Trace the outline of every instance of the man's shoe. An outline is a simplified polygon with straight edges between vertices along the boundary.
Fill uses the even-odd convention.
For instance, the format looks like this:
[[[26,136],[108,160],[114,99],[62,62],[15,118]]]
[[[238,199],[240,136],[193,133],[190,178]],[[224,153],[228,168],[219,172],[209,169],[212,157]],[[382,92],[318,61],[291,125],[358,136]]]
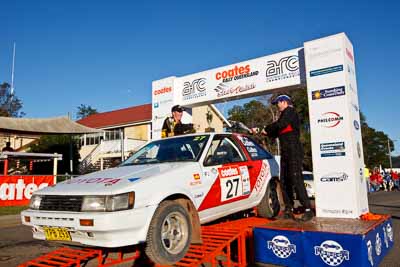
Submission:
[[[314,216],[313,212],[309,209],[306,209],[305,213],[302,215],[301,220],[301,221],[305,221],[303,222],[311,220]]]
[[[292,211],[288,210],[285,210],[283,218],[286,219],[290,219],[295,220],[295,218]]]

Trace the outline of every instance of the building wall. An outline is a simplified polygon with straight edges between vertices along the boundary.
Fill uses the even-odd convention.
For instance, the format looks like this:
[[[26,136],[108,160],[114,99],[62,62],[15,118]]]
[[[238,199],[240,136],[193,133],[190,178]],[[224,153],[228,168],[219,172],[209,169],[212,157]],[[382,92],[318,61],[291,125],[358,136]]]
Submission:
[[[223,121],[209,106],[205,105],[206,106],[202,106],[194,107],[192,110],[192,120],[197,132],[205,132],[205,128],[209,128],[206,115],[208,110],[210,110],[210,111],[213,116],[212,123],[211,121],[211,126],[213,129],[214,127],[216,132],[222,132],[223,130]]]
[[[80,150],[79,151],[81,161],[83,159],[93,151],[98,145],[96,143],[95,145],[91,145],[81,146]]]
[[[149,123],[147,123],[145,124],[137,125],[124,128],[125,138],[130,139],[148,140],[149,133],[148,130],[149,126],[148,128]]]

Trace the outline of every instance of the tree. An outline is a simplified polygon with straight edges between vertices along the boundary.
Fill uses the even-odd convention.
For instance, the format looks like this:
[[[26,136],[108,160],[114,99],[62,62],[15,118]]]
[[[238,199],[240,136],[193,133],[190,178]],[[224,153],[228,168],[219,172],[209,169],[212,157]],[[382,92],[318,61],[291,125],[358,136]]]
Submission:
[[[80,156],[79,151],[79,139],[74,138],[69,135],[44,135],[46,136],[41,136],[39,140],[29,146],[29,151],[39,153],[57,153],[63,155],[63,159],[59,162],[58,167],[58,173],[63,174],[70,173],[70,141],[72,144],[73,166],[73,173],[78,173],[78,168]],[[35,163],[33,170],[34,174],[39,174],[48,173],[53,167],[52,162],[45,162],[41,163]]]
[[[0,85],[0,116],[7,117],[21,117],[25,115],[25,113],[21,111],[23,104],[21,100],[11,92],[11,85],[5,82],[1,84]]]
[[[388,139],[389,141],[390,150],[394,151],[394,145],[393,141],[389,139],[388,135],[382,131],[378,131],[367,124],[366,119],[364,114],[360,112],[360,116],[362,135],[363,147],[364,161],[366,166],[371,169],[380,165],[389,169],[390,165],[389,160],[388,143]]]
[[[92,108],[90,105],[81,104],[81,105],[77,107],[78,110],[76,115],[77,119],[82,119],[86,117],[91,115],[96,114],[98,113],[97,109]]]

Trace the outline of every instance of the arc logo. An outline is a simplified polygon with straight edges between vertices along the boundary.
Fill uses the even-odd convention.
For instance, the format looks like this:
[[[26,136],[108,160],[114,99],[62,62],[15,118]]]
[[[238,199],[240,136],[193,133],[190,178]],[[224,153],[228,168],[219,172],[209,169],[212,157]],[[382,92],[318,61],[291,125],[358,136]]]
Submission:
[[[320,246],[316,246],[314,247],[315,253],[316,256],[320,256],[320,257],[327,265],[332,266],[337,266],[341,264],[344,260],[350,260],[350,254],[348,250],[344,250],[342,246],[338,243],[332,240],[325,240],[327,241],[322,242]]]
[[[279,236],[276,236],[271,240],[267,242],[268,248],[269,249],[278,257],[284,259],[284,258],[288,258],[292,253],[296,253],[296,246],[295,244],[291,244],[290,240],[286,237],[282,235],[277,235]]]
[[[317,124],[321,125],[323,127],[327,128],[331,128],[335,127],[340,124],[340,123],[343,119],[343,115],[342,117],[339,113],[333,112],[325,112],[327,113],[323,113],[321,117],[317,119]]]
[[[206,95],[206,88],[205,86],[206,82],[206,78],[199,78],[192,81],[188,81],[184,82],[183,87],[184,87],[182,92],[183,100],[198,98]]]
[[[296,55],[292,55],[290,56],[284,57],[278,60],[279,61],[273,60],[269,60],[267,63],[267,67],[266,72],[267,82],[271,82],[279,80],[283,80],[294,77],[300,75],[299,70],[299,65],[298,56]]]

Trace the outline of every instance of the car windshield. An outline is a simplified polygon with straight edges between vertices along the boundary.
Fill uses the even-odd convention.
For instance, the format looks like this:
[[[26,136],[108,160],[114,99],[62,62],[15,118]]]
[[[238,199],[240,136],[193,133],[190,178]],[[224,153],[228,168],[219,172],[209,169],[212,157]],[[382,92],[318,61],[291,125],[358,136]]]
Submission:
[[[199,135],[197,136],[187,136],[175,138],[171,138],[163,139],[151,142],[145,146],[135,153],[123,163],[120,166],[147,164],[169,162],[174,162],[197,161],[200,155],[206,144],[209,137],[208,135]]]

